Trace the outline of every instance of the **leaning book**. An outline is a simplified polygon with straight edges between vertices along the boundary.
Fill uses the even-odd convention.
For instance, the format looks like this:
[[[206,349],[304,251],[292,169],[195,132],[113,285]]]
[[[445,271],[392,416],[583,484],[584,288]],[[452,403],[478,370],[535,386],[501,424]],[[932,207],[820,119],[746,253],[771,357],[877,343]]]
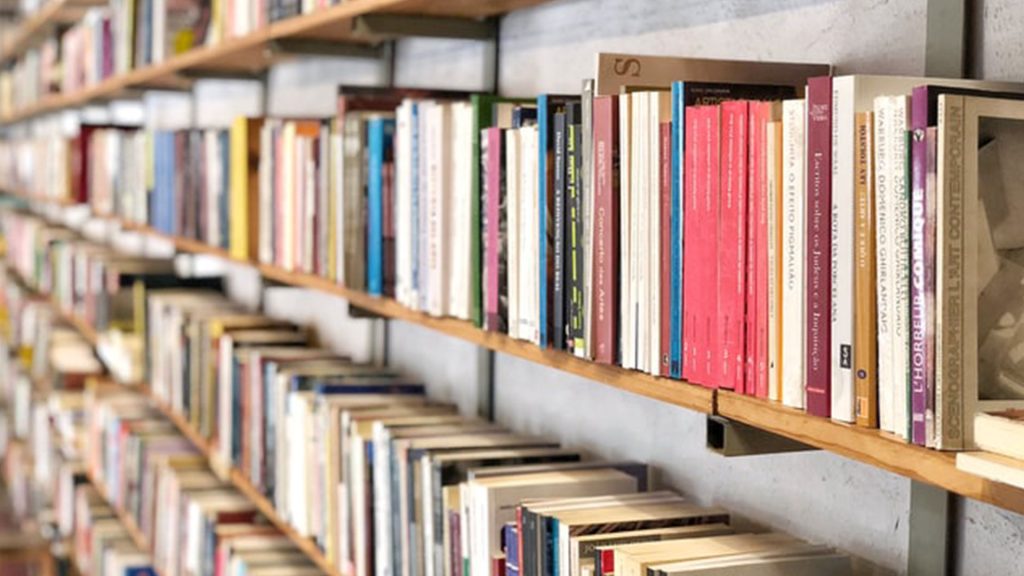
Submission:
[[[1024,101],[945,94],[939,96],[938,125],[937,285],[936,368],[936,447],[947,451],[974,448],[973,422],[975,413],[1024,408],[1024,362],[1018,352],[1024,345],[1024,165],[1019,160],[1024,149]]]

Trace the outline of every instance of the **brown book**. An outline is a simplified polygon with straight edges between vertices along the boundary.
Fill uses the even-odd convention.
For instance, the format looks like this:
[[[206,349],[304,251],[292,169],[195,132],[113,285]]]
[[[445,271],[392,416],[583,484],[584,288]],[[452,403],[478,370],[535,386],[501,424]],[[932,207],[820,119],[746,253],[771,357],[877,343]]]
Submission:
[[[625,86],[656,88],[666,88],[676,81],[727,82],[750,84],[789,84],[802,89],[808,78],[831,74],[831,66],[824,64],[804,64],[708,59],[614,53],[598,53],[597,61],[596,95],[618,95]]]
[[[873,140],[873,111],[856,113],[855,135],[856,139],[854,164],[855,168],[855,235],[854,256],[855,260],[854,369],[856,400],[856,425],[877,429],[878,425],[877,345],[875,285],[875,254]]]

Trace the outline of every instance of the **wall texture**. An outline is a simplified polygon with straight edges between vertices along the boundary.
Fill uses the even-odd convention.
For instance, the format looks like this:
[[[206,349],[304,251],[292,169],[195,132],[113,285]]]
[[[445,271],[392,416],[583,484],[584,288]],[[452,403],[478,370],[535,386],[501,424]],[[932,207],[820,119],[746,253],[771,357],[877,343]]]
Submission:
[[[824,452],[725,459],[705,451],[703,416],[499,354],[494,365],[496,418],[515,430],[547,436],[606,457],[645,460],[656,466],[661,483],[686,493],[699,502],[725,506],[747,520],[849,551],[882,573],[904,571],[907,560],[909,480]],[[830,62],[842,73],[922,74],[924,66],[926,0],[559,0],[502,18],[499,47],[498,86],[502,94],[528,96],[541,92],[575,92],[582,78],[593,74],[594,52],[608,51],[732,58]],[[473,346],[397,320],[388,328],[387,345],[391,362],[426,379],[434,396],[458,403],[466,414],[476,413],[480,356]],[[1024,517],[970,501],[959,501],[956,508],[953,573],[961,576],[1024,575]],[[268,110],[273,114],[310,116],[332,114],[336,84],[378,84],[388,76],[382,63],[364,60],[309,59],[280,65],[269,76]],[[397,44],[395,75],[397,85],[476,89],[490,88],[494,46],[466,41],[406,40]],[[975,6],[972,70],[980,78],[1019,79],[1024,71],[1024,50],[1018,41],[1024,16],[1024,4],[1016,0],[979,0]],[[316,325],[327,343],[359,357],[370,357],[371,321],[348,319],[346,304],[337,298],[290,290],[266,295],[263,302],[271,313]],[[224,82],[204,84],[197,92],[196,123],[216,125],[225,110],[260,106],[258,86]],[[231,290],[254,305],[260,301],[260,279],[250,271],[234,270]],[[149,106],[150,120],[170,114],[164,105]],[[187,121],[192,110],[173,113]]]

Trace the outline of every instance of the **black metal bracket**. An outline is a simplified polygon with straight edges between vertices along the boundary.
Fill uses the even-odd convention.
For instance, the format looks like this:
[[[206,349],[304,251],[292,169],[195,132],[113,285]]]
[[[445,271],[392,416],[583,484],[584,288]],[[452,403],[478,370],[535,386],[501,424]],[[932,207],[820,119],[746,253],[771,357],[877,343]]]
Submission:
[[[791,439],[719,416],[708,415],[707,419],[706,442],[708,449],[723,456],[731,457],[818,450],[813,447]]]
[[[407,37],[419,37],[482,40],[489,40],[495,37],[497,33],[496,19],[475,20],[475,19],[398,14],[368,14],[356,18],[353,24],[353,34],[360,37],[380,40]]]

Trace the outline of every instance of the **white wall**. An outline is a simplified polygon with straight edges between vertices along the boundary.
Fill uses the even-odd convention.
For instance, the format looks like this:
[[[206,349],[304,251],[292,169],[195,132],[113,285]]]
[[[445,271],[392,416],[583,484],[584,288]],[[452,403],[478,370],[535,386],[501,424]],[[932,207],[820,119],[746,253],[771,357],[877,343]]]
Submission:
[[[826,452],[725,459],[704,451],[704,416],[500,354],[494,365],[496,416],[500,422],[516,430],[548,436],[607,457],[646,460],[657,467],[659,480],[703,503],[720,505],[751,521],[844,549],[885,571],[901,572],[907,559],[909,480]],[[582,78],[593,74],[593,53],[600,51],[824,62],[835,64],[840,73],[923,74],[927,0],[560,0],[504,16],[500,32],[499,89],[505,95],[532,96],[539,92],[577,92]],[[472,345],[396,320],[387,331],[391,363],[424,377],[435,396],[458,403],[465,414],[475,413],[479,355]],[[962,499],[956,508],[954,573],[963,576],[1024,575],[1024,517]],[[376,84],[386,79],[386,69],[378,61],[317,59],[280,64],[269,76],[269,111],[274,114],[310,116],[332,114],[336,84]],[[408,40],[397,43],[395,84],[473,90],[487,88],[492,54],[484,42]],[[1024,71],[1024,50],[1019,42],[1024,6],[1019,0],[978,0],[976,27],[984,42],[971,66],[981,78],[1019,79]],[[338,298],[306,291],[277,291],[263,300],[270,313],[317,325],[329,344],[357,355],[369,354],[370,322],[349,320],[345,303]],[[197,120],[219,116],[211,111],[242,102],[246,108],[260,101],[236,86],[202,88]],[[259,302],[259,278],[251,272],[232,272],[232,291],[246,300]]]

